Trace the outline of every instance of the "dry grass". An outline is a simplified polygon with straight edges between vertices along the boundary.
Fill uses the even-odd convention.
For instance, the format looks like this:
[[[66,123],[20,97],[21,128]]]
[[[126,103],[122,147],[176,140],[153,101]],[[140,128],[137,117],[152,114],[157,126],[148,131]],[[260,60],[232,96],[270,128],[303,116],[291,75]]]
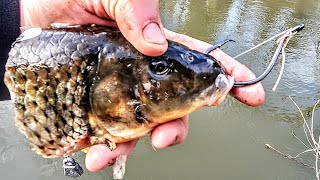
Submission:
[[[298,109],[303,120],[303,128],[306,139],[307,142],[302,141],[300,138],[295,135],[293,131],[292,130],[292,135],[300,142],[306,147],[306,150],[294,156],[289,155],[285,154],[268,144],[265,144],[266,148],[270,149],[283,156],[288,159],[292,160],[309,168],[315,169],[316,173],[316,179],[320,180],[320,171],[319,167],[320,155],[320,136],[316,137],[314,134],[314,115],[318,105],[320,102],[320,100],[317,101],[313,107],[311,119],[311,121],[309,125],[307,121],[300,108],[294,100],[290,97],[291,100]],[[315,165],[309,165],[298,160],[297,158],[307,153],[311,153],[314,155],[315,159]]]

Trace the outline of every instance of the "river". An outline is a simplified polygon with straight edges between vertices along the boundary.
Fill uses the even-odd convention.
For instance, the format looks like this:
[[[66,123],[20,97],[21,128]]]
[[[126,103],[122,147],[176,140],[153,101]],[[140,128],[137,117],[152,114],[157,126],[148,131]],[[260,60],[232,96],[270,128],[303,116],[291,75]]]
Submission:
[[[306,27],[291,39],[286,49],[286,62],[283,76],[276,91],[271,91],[280,72],[281,62],[278,61],[273,71],[262,83],[266,91],[266,100],[264,104],[258,107],[248,107],[229,97],[218,107],[207,107],[190,115],[190,132],[188,138],[183,144],[161,150],[155,151],[149,143],[149,137],[142,138],[127,163],[126,180],[164,180],[222,179],[227,180],[235,179],[246,180],[287,180],[316,179],[315,171],[265,148],[265,144],[268,143],[282,152],[293,156],[307,149],[304,145],[292,135],[292,130],[303,142],[308,143],[303,130],[303,122],[298,110],[288,97],[291,96],[299,106],[309,122],[312,109],[320,94],[320,65],[319,61],[320,53],[320,0],[288,0],[284,1],[268,0],[162,0],[160,4],[162,20],[166,28],[181,33],[212,43],[227,38],[233,38],[237,43],[230,43],[221,48],[230,55],[234,56],[254,46],[272,36],[284,30],[303,22]],[[0,169],[1,179],[47,180],[68,179],[62,175],[62,159],[44,159],[31,151],[24,137],[14,127],[12,106],[10,101],[0,101]],[[270,60],[275,49],[275,40],[241,57],[237,60],[246,65],[257,74],[262,73]],[[95,180],[112,179],[112,169],[106,169],[97,173],[91,173],[86,170],[83,176],[78,179]],[[315,166],[315,158],[312,153],[300,156],[297,160]],[[315,135],[317,140],[320,133],[320,111],[315,112]],[[84,166],[84,153],[78,153],[75,158]]]

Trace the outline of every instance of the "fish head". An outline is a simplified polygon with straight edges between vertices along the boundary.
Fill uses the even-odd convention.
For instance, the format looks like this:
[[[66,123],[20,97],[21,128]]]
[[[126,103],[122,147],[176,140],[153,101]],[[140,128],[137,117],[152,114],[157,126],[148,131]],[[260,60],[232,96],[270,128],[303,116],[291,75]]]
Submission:
[[[139,85],[139,91],[140,100],[142,105],[141,109],[146,119],[154,119],[152,121],[163,122],[182,117],[192,112],[201,107],[208,105],[218,105],[226,96],[232,87],[233,83],[233,78],[227,76],[221,66],[213,57],[184,47],[170,41],[168,49],[162,56],[154,57],[150,57],[143,60],[143,65],[139,64],[139,68],[144,67],[138,79]]]

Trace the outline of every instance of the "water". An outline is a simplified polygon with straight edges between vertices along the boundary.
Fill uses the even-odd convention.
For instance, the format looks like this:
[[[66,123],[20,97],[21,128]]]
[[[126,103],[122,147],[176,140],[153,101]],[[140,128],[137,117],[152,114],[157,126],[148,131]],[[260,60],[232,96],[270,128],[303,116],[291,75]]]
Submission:
[[[276,34],[302,22],[306,24],[305,29],[292,38],[286,50],[287,56],[284,74],[276,92],[271,90],[276,80],[280,67],[280,62],[263,82],[267,95],[265,103],[258,107],[249,107],[240,103],[229,97],[219,107],[205,108],[191,115],[189,136],[184,144],[161,150],[154,151],[150,145],[148,137],[140,140],[133,154],[128,161],[125,179],[160,179],[225,179],[265,180],[276,179],[315,179],[314,171],[282,157],[265,148],[263,144],[268,143],[285,153],[293,155],[305,150],[304,146],[290,134],[292,129],[305,142],[301,118],[298,111],[288,97],[292,96],[306,115],[310,114],[313,105],[319,97],[320,89],[320,82],[318,78],[320,74],[319,56],[320,26],[320,1],[314,0],[288,0],[284,1],[266,0],[237,0],[229,1],[207,0],[163,0],[160,5],[163,23],[168,29],[185,34],[212,43],[225,38],[231,37],[238,42],[226,45],[223,50],[232,56],[234,56]],[[62,175],[62,159],[43,159],[30,150],[26,141],[20,133],[14,128],[12,107],[9,101],[1,101],[0,106],[0,169],[1,179],[69,179]],[[270,43],[238,59],[241,62],[249,67],[257,74],[261,73],[267,65],[275,49],[274,43]],[[110,168],[96,173],[86,172],[80,179],[112,179],[112,173]],[[310,164],[314,164],[314,156],[301,156],[300,160]],[[315,128],[320,131],[319,122],[320,112],[316,112],[316,124]],[[84,164],[84,154],[79,153],[76,158],[80,163]]]

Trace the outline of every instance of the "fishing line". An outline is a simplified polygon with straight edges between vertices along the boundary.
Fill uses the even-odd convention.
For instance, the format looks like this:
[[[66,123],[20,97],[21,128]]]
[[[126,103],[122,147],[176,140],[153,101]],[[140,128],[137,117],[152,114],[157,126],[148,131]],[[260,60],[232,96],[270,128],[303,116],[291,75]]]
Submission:
[[[287,33],[290,33],[297,32],[303,29],[304,28],[304,24],[301,24],[297,26],[286,30],[276,35],[275,35],[268,39],[249,49],[233,57],[235,59],[255,49],[275,39]]]

